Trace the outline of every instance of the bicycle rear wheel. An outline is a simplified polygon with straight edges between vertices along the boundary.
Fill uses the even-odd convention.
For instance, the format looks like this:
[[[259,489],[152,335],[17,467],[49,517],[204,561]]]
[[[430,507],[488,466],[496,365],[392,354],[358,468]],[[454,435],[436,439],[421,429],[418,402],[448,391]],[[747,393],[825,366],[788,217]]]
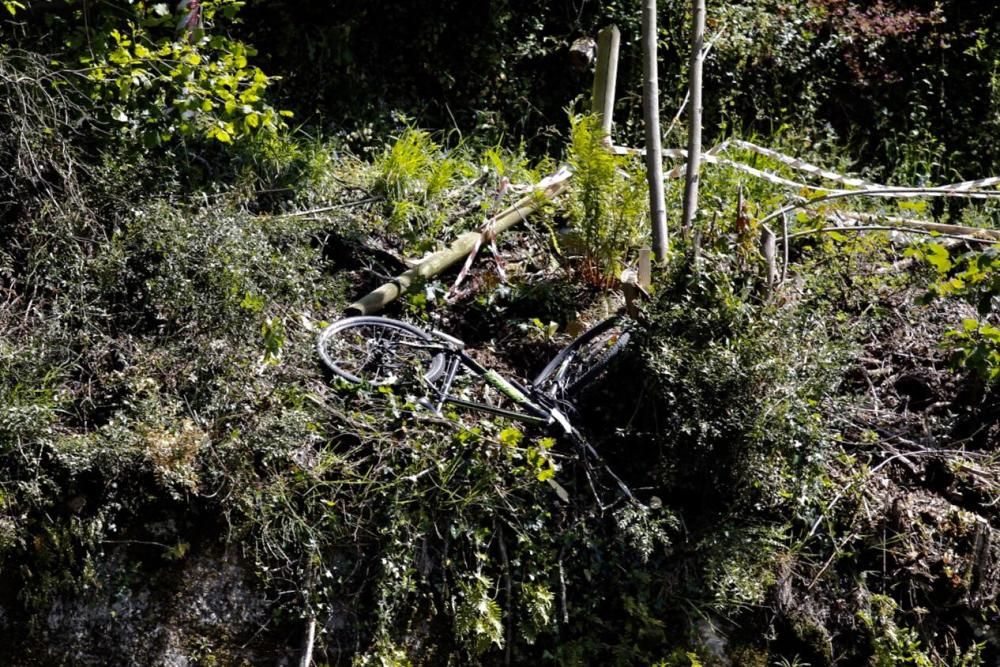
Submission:
[[[431,334],[407,323],[383,317],[362,316],[342,319],[330,325],[320,333],[317,343],[317,350],[324,364],[336,375],[350,382],[382,386],[433,381],[443,373],[445,359]]]
[[[542,370],[532,383],[535,388],[552,397],[573,397],[595,380],[606,370],[612,361],[628,344],[630,334],[623,319],[617,316],[602,321],[584,333],[565,348]]]

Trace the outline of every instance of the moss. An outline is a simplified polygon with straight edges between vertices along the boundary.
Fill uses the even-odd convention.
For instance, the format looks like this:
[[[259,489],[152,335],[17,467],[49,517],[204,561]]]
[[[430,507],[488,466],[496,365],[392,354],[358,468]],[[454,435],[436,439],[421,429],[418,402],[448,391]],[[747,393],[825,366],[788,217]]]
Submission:
[[[803,656],[805,661],[817,667],[828,667],[833,664],[833,647],[832,638],[828,630],[819,622],[802,612],[790,614],[789,622],[792,635],[801,648],[797,652]]]
[[[769,667],[771,663],[769,662],[770,654],[766,649],[748,645],[734,647],[730,654],[733,667]]]

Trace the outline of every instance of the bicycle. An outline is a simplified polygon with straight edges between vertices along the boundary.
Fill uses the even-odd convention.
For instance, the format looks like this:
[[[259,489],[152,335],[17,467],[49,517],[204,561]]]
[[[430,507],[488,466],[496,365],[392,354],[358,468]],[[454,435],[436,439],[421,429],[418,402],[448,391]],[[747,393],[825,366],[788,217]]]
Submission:
[[[353,384],[365,384],[377,387],[411,384],[421,385],[431,393],[416,400],[417,404],[439,416],[446,403],[524,422],[547,426],[558,425],[566,436],[602,465],[629,499],[638,502],[628,487],[607,465],[570,421],[576,412],[573,400],[603,373],[630,341],[631,319],[616,315],[599,323],[581,335],[558,353],[528,385],[523,385],[483,366],[465,352],[465,342],[438,330],[427,331],[405,322],[378,316],[358,316],[341,319],[327,326],[318,337],[317,348],[324,365],[336,376]],[[456,378],[462,370],[471,373],[512,401],[517,409],[508,409],[450,394]]]

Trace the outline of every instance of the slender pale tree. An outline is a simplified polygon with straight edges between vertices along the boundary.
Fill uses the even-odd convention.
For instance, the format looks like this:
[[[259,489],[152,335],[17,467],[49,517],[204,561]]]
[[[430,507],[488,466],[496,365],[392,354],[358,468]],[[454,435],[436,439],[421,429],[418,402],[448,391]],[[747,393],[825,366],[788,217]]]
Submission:
[[[646,164],[650,203],[650,214],[652,226],[653,250],[657,261],[663,261],[666,257],[668,242],[662,168],[661,133],[659,115],[658,68],[657,51],[657,0],[644,0],[642,16],[643,72],[644,81],[643,96],[646,148]]]
[[[692,0],[693,18],[692,46],[691,50],[689,80],[689,127],[688,156],[683,207],[682,229],[685,236],[689,236],[694,218],[698,208],[698,192],[702,145],[701,141],[703,104],[702,99],[702,74],[704,55],[705,16],[706,12],[705,0]]]

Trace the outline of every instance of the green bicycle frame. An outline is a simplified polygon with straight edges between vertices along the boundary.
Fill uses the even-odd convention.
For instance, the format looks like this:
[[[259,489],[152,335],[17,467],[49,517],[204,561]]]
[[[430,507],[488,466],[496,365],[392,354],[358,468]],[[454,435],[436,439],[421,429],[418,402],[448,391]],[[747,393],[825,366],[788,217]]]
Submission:
[[[514,382],[506,379],[493,370],[484,367],[462,351],[450,350],[449,354],[454,356],[449,361],[445,382],[440,390],[435,389],[437,395],[437,412],[445,402],[451,404],[525,422],[545,425],[554,421],[550,410],[537,404],[528,397],[530,391]],[[524,412],[505,409],[478,402],[465,400],[451,395],[448,392],[460,365],[464,365],[487,382],[491,386],[526,411]]]

